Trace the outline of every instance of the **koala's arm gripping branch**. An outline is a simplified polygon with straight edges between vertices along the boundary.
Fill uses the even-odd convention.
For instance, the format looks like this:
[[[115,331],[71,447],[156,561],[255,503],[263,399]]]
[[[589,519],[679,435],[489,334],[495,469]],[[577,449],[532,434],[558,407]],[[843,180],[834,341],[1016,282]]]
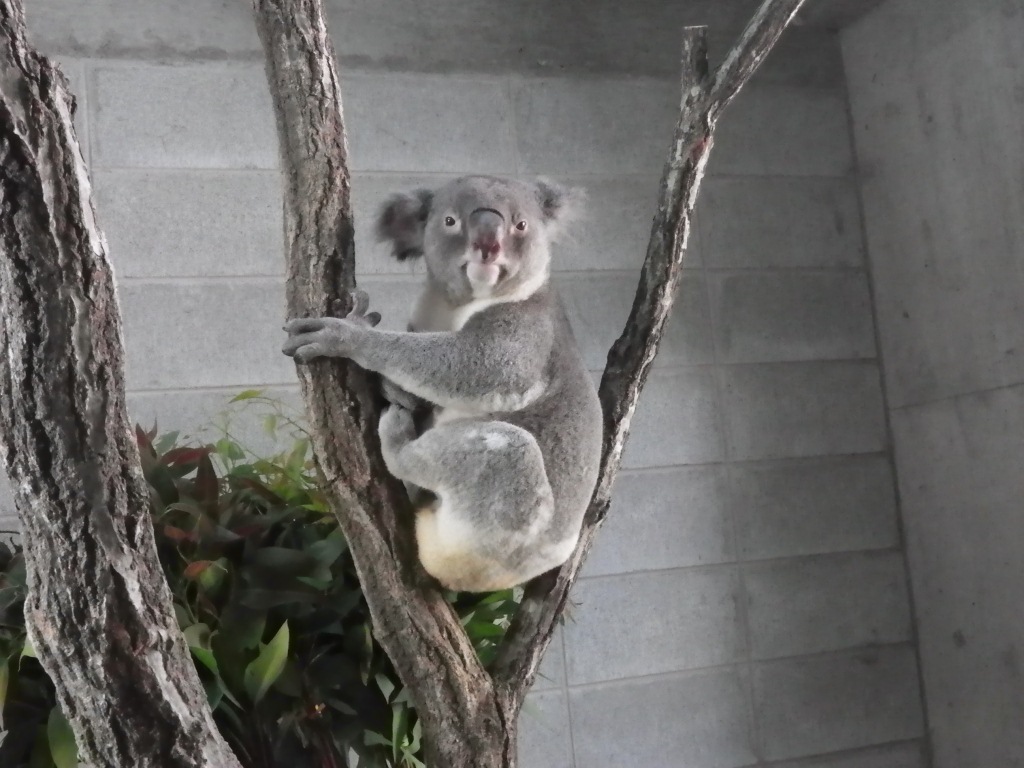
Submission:
[[[550,332],[546,337],[509,340],[506,351],[493,339],[481,339],[481,334],[444,332],[408,333],[364,329],[359,332],[353,345],[352,359],[362,367],[381,374],[409,393],[442,407],[465,407],[477,404],[481,412],[495,412],[518,409],[541,394],[544,365],[551,348]],[[467,378],[467,371],[472,371],[474,375]]]
[[[714,127],[723,110],[756,70],[805,0],[765,0],[717,71],[709,75],[705,29],[688,27],[684,35],[682,58],[682,92],[680,113],[662,178],[658,209],[653,222],[649,244],[631,314],[621,337],[613,344],[599,391],[605,418],[604,448],[599,479],[576,551],[562,568],[531,583],[495,662],[493,676],[508,697],[521,697],[533,682],[538,667],[592,540],[609,507],[612,484],[618,469],[635,407],[654,358],[679,285],[694,206],[712,145]]]

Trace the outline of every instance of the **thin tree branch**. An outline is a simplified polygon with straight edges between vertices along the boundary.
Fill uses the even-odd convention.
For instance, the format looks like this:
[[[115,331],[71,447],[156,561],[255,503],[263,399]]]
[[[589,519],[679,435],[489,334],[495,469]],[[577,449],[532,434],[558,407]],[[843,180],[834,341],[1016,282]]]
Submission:
[[[411,507],[403,487],[389,475],[381,457],[377,435],[377,385],[375,379],[348,361],[324,360],[299,368],[300,385],[310,419],[316,457],[324,476],[330,478],[329,495],[350,546],[373,621],[375,635],[407,686],[427,736],[428,764],[478,766],[476,758],[507,742],[509,730],[503,726],[515,717],[501,710],[489,679],[453,610],[435,587],[425,580],[415,555]],[[333,46],[327,32],[320,0],[254,0],[255,19],[266,57],[267,75],[275,107],[284,173],[288,271],[288,316],[342,315],[349,309],[348,294],[355,284],[353,233],[345,127]]]
[[[682,48],[682,93],[680,115],[661,182],[659,202],[635,299],[623,333],[611,348],[599,391],[605,418],[604,448],[599,479],[576,551],[563,567],[531,582],[492,668],[495,681],[513,700],[521,698],[531,685],[592,541],[609,508],[612,485],[618,470],[636,404],[650,370],[678,289],[695,204],[712,144],[715,124],[723,109],[750,78],[805,0],[765,0],[734,47],[712,78],[708,72],[706,29],[686,28]]]
[[[25,609],[27,631],[40,661],[55,686],[58,702],[73,726],[83,760],[98,767],[232,768],[239,765],[216,728],[203,690],[171,607],[171,596],[157,558],[149,512],[149,498],[125,406],[121,324],[105,243],[95,220],[87,172],[72,123],[73,105],[63,74],[27,45],[21,0],[0,0],[0,435],[22,527],[29,591]]]
[[[769,0],[761,5],[715,73],[710,89],[709,98],[712,121],[717,117],[754,73],[803,5],[806,0]]]

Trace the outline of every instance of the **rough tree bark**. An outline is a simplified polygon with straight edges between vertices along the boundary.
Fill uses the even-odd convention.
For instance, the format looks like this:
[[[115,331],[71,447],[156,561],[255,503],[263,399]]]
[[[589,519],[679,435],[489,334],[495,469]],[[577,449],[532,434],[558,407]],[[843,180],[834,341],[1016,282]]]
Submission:
[[[61,708],[72,723],[83,758],[98,768],[237,767],[234,755],[216,730],[206,698],[171,608],[171,597],[157,558],[148,508],[148,495],[125,406],[121,325],[105,243],[95,220],[87,174],[72,123],[73,105],[63,74],[27,46],[21,0],[0,0],[0,436],[22,526],[29,587],[25,624],[40,661],[54,683]]]
[[[601,475],[577,550],[563,568],[532,581],[491,671],[482,669],[454,613],[422,576],[414,556],[409,506],[400,486],[386,473],[376,436],[377,405],[371,380],[349,362],[322,360],[298,371],[310,420],[317,459],[330,484],[335,509],[351,547],[374,622],[375,635],[395,664],[422,721],[430,768],[513,768],[516,762],[516,719],[597,528],[603,520],[638,396],[643,388],[678,287],[693,209],[719,116],[777,41],[804,0],[765,0],[718,71],[709,73],[705,29],[689,28],[684,33],[680,116],[661,183],[660,201],[635,301],[623,335],[612,348],[599,391],[606,419]],[[356,283],[347,145],[334,52],[326,27],[320,0],[253,0],[256,22],[266,56],[268,80],[275,107],[285,179],[288,256],[288,317],[345,314],[348,294]]]

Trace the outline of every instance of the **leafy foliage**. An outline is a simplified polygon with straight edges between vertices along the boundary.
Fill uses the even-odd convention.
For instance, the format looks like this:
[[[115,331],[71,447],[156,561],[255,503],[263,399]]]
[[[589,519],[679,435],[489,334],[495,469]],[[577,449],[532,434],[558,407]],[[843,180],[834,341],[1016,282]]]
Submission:
[[[243,449],[224,426],[218,440],[204,445],[182,445],[178,435],[137,429],[137,442],[151,498],[151,511],[159,556],[174,598],[174,611],[185,636],[219,728],[247,768],[286,766],[297,768],[422,768],[421,726],[392,665],[373,638],[369,614],[344,536],[327,508],[309,452],[308,439],[274,401],[250,390],[234,398],[248,408],[260,406],[273,410],[263,421],[274,437],[283,426],[292,430],[291,449],[270,459],[259,458]],[[0,765],[11,768],[67,768],[78,765],[73,734],[55,702],[53,688],[27,643],[24,626],[25,562],[17,545],[0,544],[0,739]],[[485,595],[449,595],[483,662],[490,661],[515,609],[517,596],[511,590]]]

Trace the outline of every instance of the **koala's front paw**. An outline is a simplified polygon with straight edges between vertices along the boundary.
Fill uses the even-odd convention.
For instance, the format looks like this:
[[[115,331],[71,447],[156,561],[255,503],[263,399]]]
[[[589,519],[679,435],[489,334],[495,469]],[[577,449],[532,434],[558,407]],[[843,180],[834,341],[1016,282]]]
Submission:
[[[290,336],[281,349],[284,354],[294,357],[297,362],[304,363],[319,357],[348,357],[351,351],[352,337],[359,327],[346,319],[327,317],[298,319],[287,322],[283,328]]]
[[[374,327],[380,320],[379,312],[367,313],[369,302],[367,294],[363,291],[354,291],[352,295],[353,301],[353,310],[344,318],[323,317],[297,319],[287,322],[283,329],[290,335],[282,349],[283,353],[293,357],[301,364],[319,357],[351,357],[355,337],[364,329]]]

